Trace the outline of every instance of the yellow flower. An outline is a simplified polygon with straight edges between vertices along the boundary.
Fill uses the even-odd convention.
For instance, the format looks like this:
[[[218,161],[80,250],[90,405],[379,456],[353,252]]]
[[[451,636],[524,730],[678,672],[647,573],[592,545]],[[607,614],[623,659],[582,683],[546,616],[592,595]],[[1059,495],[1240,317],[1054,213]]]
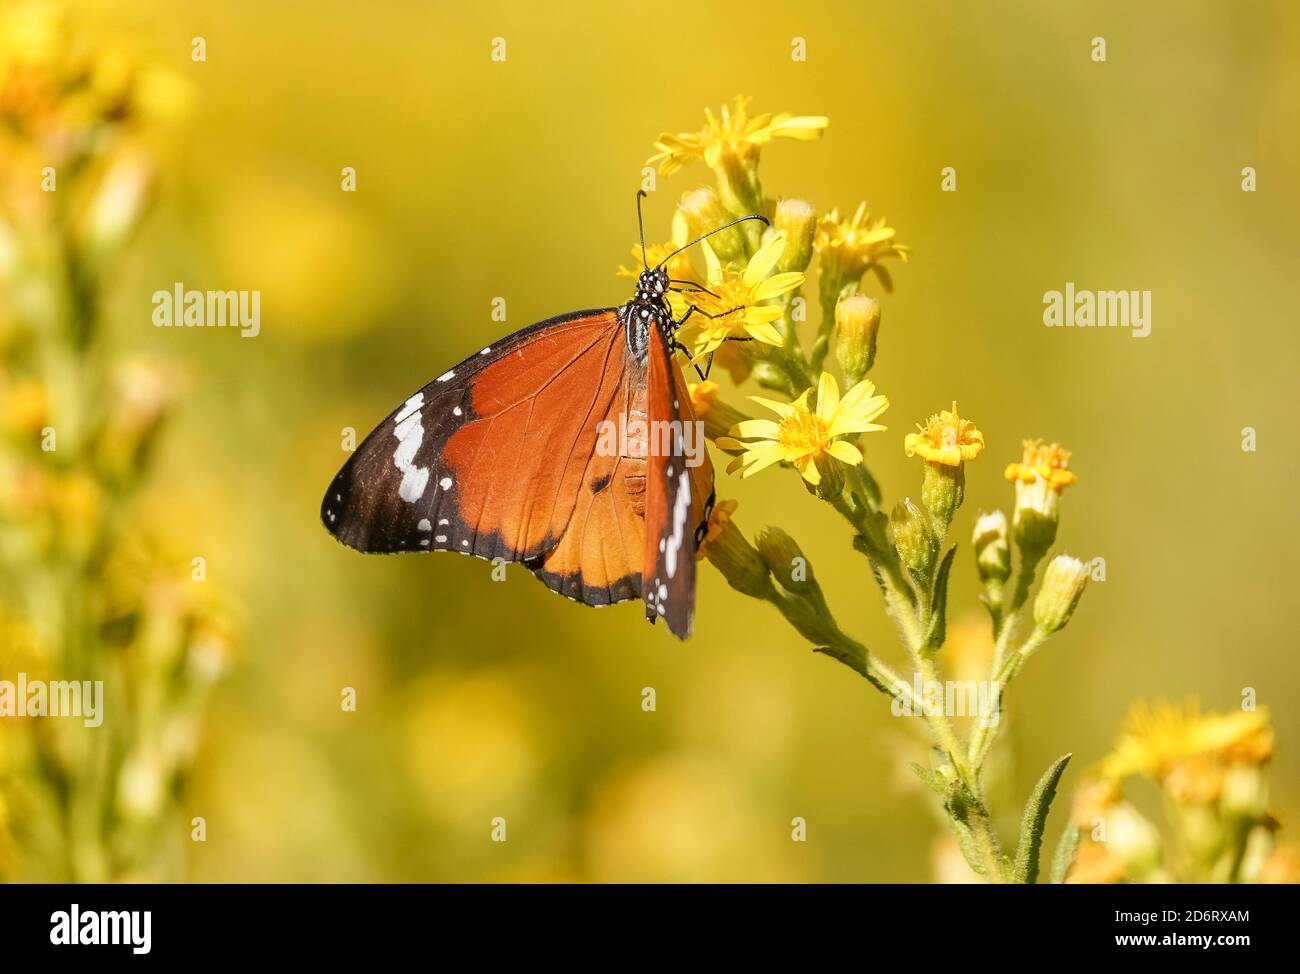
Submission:
[[[717,502],[710,513],[705,536],[698,545],[696,552],[696,561],[704,558],[710,545],[715,542],[732,522],[732,516],[739,505],[737,500],[726,499]]]
[[[1032,439],[1023,441],[1023,458],[1021,462],[1009,464],[1005,471],[1006,479],[1017,484],[1033,484],[1039,481],[1042,486],[1059,494],[1063,489],[1077,482],[1077,475],[1067,469],[1071,453],[1055,443],[1046,446],[1041,440]]]
[[[910,248],[895,241],[895,230],[887,224],[884,218],[873,219],[862,202],[850,219],[841,219],[837,208],[823,216],[819,224],[814,246],[821,259],[823,273],[827,282],[832,282],[836,292],[844,284],[857,280],[869,269],[875,272],[886,291],[892,291],[892,281],[888,273],[878,262],[888,257],[896,257],[905,262],[910,258]]]
[[[748,98],[737,96],[731,107],[723,105],[718,116],[706,108],[706,125],[701,131],[690,133],[662,133],[655,145],[655,153],[647,160],[647,164],[656,166],[660,174],[667,176],[677,171],[690,161],[700,159],[713,169],[722,161],[733,161],[749,167],[756,163],[761,146],[777,137],[808,141],[819,139],[828,122],[826,116],[795,116],[785,113],[774,115],[767,113],[751,117],[748,112]]]
[[[838,383],[830,374],[823,372],[819,382],[815,409],[808,405],[813,390],[807,389],[794,403],[785,403],[754,396],[752,400],[776,413],[781,421],[750,420],[733,427],[732,435],[751,441],[739,444],[746,451],[727,469],[732,470],[739,464],[743,469],[743,476],[748,477],[778,462],[791,462],[809,484],[816,486],[823,479],[816,462],[828,456],[848,465],[861,464],[863,457],[858,448],[840,437],[886,429],[874,422],[889,406],[888,397],[875,395],[875,385],[867,379],[852,387],[841,399]]]
[[[928,462],[956,468],[966,461],[975,459],[985,449],[984,437],[973,422],[959,417],[957,405],[954,401],[951,411],[943,411],[930,417],[925,425],[918,424],[918,432],[908,434],[905,438],[905,452],[908,457],[919,455]]]
[[[721,263],[706,240],[702,245],[707,267],[705,285],[713,295],[691,294],[699,310],[719,317],[692,316],[694,360],[699,361],[720,347],[726,339],[748,337],[778,347],[783,341],[781,333],[771,324],[782,316],[782,307],[764,303],[801,287],[806,277],[798,272],[771,274],[784,249],[785,237],[780,233],[772,233],[740,272]]]
[[[1225,771],[1236,765],[1259,766],[1272,755],[1274,736],[1266,709],[1201,715],[1194,700],[1180,706],[1160,704],[1153,707],[1141,702],[1134,705],[1123,733],[1113,752],[1100,765],[1100,774],[1112,780],[1120,780],[1134,774],[1143,774],[1166,784],[1182,798],[1198,801],[1211,801],[1219,796]]]

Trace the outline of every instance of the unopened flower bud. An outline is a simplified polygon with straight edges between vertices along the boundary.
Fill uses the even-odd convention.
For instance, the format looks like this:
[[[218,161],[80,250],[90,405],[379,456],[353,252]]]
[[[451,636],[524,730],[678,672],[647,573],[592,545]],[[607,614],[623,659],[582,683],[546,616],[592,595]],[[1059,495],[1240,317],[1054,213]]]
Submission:
[[[758,598],[769,598],[774,592],[767,565],[763,558],[734,523],[730,516],[735,507],[733,502],[728,509],[723,502],[716,507],[710,521],[705,543],[702,547],[705,556],[719,571],[731,586],[743,594]]]
[[[977,520],[973,535],[973,545],[980,577],[986,584],[991,582],[999,585],[1009,577],[1011,568],[1006,515],[1000,510],[981,514]]]
[[[889,531],[902,562],[909,570],[918,575],[927,576],[932,566],[935,548],[928,515],[908,497],[894,506],[889,517]]]
[[[1034,618],[1038,627],[1046,634],[1054,633],[1064,627],[1069,621],[1089,580],[1089,568],[1078,559],[1063,554],[1054,558],[1049,564],[1034,604]]]
[[[853,295],[839,300],[835,309],[836,341],[836,355],[849,383],[853,385],[865,376],[874,363],[881,314],[878,302],[866,295]]]
[[[1041,557],[1055,542],[1059,520],[1059,502],[1061,493],[1078,479],[1068,468],[1070,453],[1056,444],[1045,444],[1040,440],[1025,440],[1022,461],[1008,465],[1004,475],[1014,483],[1016,500],[1012,526],[1017,545],[1027,554],[1027,564]]]
[[[817,212],[809,201],[797,199],[782,199],[777,205],[773,225],[776,231],[784,232],[786,236],[785,248],[776,268],[780,272],[804,272],[808,267],[813,257],[813,245],[817,223]]]
[[[817,589],[817,584],[812,572],[812,568],[795,540],[780,527],[768,527],[760,531],[756,539],[758,551],[777,582],[789,592],[800,595],[807,594]]]
[[[715,190],[709,186],[686,192],[678,204],[687,221],[691,237],[697,237],[710,232],[732,221],[736,218],[726,209]],[[744,255],[744,239],[738,227],[733,227],[709,237],[709,245],[720,260],[724,262],[738,259]]]
[[[936,537],[941,539],[945,536],[954,515],[964,498],[964,465],[953,466],[926,461],[922,487],[922,502],[931,514],[933,529]]]

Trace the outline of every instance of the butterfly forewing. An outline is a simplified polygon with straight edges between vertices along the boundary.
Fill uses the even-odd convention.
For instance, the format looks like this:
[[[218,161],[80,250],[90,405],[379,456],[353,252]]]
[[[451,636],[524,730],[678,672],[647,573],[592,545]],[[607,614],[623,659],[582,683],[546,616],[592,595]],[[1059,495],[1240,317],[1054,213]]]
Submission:
[[[614,310],[596,310],[555,317],[513,334],[460,363],[411,396],[367,437],[332,482],[320,509],[324,524],[342,543],[367,552],[454,550],[489,559],[524,562],[552,589],[589,604],[606,604],[640,595],[642,518],[622,493],[606,491],[621,480],[620,457],[600,456],[595,449],[600,420],[623,410],[636,394],[637,376],[626,357],[622,326]]]

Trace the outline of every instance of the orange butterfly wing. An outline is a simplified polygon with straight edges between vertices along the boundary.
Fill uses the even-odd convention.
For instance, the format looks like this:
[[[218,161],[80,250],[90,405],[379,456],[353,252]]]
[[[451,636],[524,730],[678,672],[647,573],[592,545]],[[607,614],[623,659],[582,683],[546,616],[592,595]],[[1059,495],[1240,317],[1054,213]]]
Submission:
[[[602,422],[616,423],[643,396],[644,370],[627,356],[624,329],[613,308],[559,316],[518,332],[460,363],[411,397],[368,436],[332,483],[322,505],[322,522],[341,542],[364,551],[454,550],[488,559],[522,562],[553,590],[589,605],[603,605],[640,596],[644,525],[642,521],[645,461],[597,451]]]

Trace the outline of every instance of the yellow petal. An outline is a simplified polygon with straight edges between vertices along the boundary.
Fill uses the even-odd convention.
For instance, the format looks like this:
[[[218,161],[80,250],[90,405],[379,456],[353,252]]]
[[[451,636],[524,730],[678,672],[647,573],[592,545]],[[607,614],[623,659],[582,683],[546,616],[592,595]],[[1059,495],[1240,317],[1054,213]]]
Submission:
[[[872,423],[890,406],[887,396],[875,396],[875,385],[869,380],[863,380],[850,389],[841,399],[833,417],[828,420],[832,435],[879,430],[885,428]]]
[[[841,400],[838,384],[835,379],[830,373],[823,371],[819,380],[817,398],[816,415],[821,419],[829,424],[835,416],[837,408]]]
[[[775,275],[760,282],[751,292],[751,301],[756,303],[779,296],[799,287],[804,283],[805,275],[800,272],[788,272]]]
[[[767,322],[754,323],[746,320],[745,325],[745,330],[749,335],[757,340],[773,346],[780,346],[784,343],[780,333],[774,326]]]
[[[857,447],[845,440],[836,440],[827,447],[826,452],[842,462],[851,465],[859,465],[863,459],[863,455]]]
[[[705,343],[697,348],[695,354],[690,360],[690,364],[695,365],[702,364],[707,358],[709,354],[715,351],[722,345],[722,339],[714,337],[710,337]]]
[[[689,227],[684,212],[679,208],[674,211],[671,223],[671,240],[674,246],[678,248],[683,247],[689,240]]]
[[[803,141],[809,141],[819,139],[822,134],[822,130],[828,126],[830,120],[825,116],[792,116],[778,115],[773,119],[769,128],[772,134]]]
[[[706,279],[711,283],[717,283],[721,281],[723,276],[721,264],[718,258],[709,244],[707,240],[700,243],[704,255],[706,267]]]
[[[754,419],[740,422],[731,428],[730,435],[746,438],[760,438],[773,440],[777,438],[779,428],[776,422],[764,419]]]
[[[776,413],[784,419],[793,414],[796,410],[796,406],[791,404],[768,399],[758,396],[749,396],[750,400]]]
[[[772,442],[763,442],[749,447],[744,457],[744,470],[742,476],[747,478],[785,459],[783,449],[779,444]]]
[[[742,277],[742,281],[747,287],[752,289],[766,278],[783,253],[786,238],[784,232],[779,231],[770,235],[757,252],[749,261]]]
[[[812,456],[808,455],[796,464],[804,480],[811,485],[816,486],[820,484],[822,478],[820,472],[817,468]]]
[[[741,321],[747,324],[766,324],[781,318],[781,310],[778,306],[763,305],[759,306],[747,306],[741,316]]]

